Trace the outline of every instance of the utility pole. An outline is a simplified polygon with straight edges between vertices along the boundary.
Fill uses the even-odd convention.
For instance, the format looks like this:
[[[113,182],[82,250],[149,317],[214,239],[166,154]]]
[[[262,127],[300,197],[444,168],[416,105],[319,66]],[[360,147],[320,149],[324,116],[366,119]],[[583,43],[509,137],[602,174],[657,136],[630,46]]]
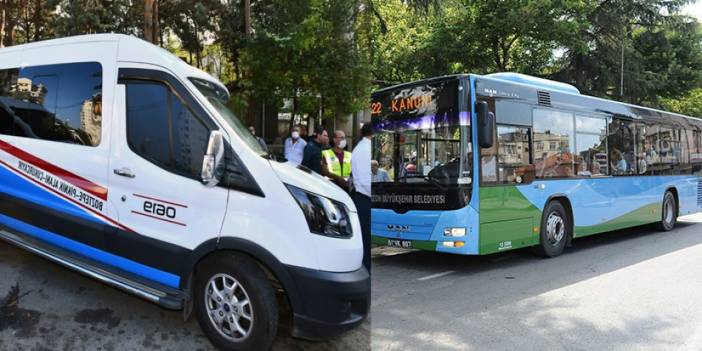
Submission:
[[[620,94],[623,98],[624,96],[624,63],[625,43],[626,37],[622,40],[621,55],[621,64],[620,85]]]

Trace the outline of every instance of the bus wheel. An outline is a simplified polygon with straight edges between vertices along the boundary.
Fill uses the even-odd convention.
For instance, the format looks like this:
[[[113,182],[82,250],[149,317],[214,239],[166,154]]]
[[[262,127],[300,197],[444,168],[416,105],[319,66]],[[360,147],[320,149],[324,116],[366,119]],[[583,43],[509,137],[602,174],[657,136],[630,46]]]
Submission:
[[[540,232],[540,245],[534,248],[537,254],[546,257],[554,257],[562,254],[567,242],[570,233],[569,216],[564,206],[558,201],[551,201],[546,207],[543,213]]]
[[[218,254],[201,262],[196,273],[194,304],[199,324],[214,346],[222,350],[269,350],[276,335],[278,323],[278,308],[274,290],[264,273],[254,261],[244,255],[232,254]]]
[[[661,220],[658,225],[659,231],[669,231],[673,229],[677,221],[677,213],[678,213],[676,200],[672,192],[667,191],[664,196],[662,208],[662,215]]]

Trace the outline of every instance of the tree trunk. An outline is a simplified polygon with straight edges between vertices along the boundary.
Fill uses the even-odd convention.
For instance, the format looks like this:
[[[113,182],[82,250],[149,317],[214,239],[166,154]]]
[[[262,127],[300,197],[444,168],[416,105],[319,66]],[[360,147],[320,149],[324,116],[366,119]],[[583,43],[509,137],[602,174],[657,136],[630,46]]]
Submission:
[[[145,0],[144,5],[144,39],[154,44],[159,44],[159,31],[158,8],[158,0]]]
[[[34,32],[34,36],[33,40],[36,41],[43,39],[42,37],[44,21],[43,12],[43,0],[34,0],[34,11],[33,18]]]
[[[0,48],[4,47],[5,27],[6,23],[5,18],[6,18],[7,4],[7,0],[0,0]]]
[[[243,0],[243,17],[244,33],[247,38],[251,35],[252,30],[251,19],[251,4],[250,0]]]
[[[13,18],[12,11],[12,4],[8,1],[6,1],[5,29],[4,38],[4,46],[10,46],[14,45],[14,36],[15,28],[17,24],[17,19]]]
[[[152,17],[153,31],[152,36],[153,40],[152,43],[158,45],[163,43],[160,43],[161,37],[161,33],[159,4],[159,0],[153,0],[154,4],[153,5]]]

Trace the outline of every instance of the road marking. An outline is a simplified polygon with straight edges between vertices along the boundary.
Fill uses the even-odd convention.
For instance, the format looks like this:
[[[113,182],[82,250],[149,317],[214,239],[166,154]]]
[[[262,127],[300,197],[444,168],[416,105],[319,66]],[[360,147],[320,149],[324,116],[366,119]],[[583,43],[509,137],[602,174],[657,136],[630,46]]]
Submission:
[[[420,278],[416,279],[419,281],[424,281],[441,277],[454,273],[456,272],[454,271],[447,271],[445,272],[439,273],[427,276]]]

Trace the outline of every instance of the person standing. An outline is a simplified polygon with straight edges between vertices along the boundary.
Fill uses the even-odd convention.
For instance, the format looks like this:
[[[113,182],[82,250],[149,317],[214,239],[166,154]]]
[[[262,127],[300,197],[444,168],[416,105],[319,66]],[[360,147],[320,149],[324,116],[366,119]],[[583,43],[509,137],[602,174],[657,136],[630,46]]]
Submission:
[[[264,139],[257,136],[256,134],[256,130],[254,126],[249,126],[248,129],[251,133],[256,139],[263,149],[264,151],[268,152],[268,148],[266,143]]]
[[[354,161],[351,166],[354,189],[352,194],[352,198],[356,206],[361,224],[362,235],[364,251],[363,264],[370,273],[371,269],[370,244],[371,238],[370,228],[371,226],[371,140],[373,133],[371,123],[365,123],[361,129],[362,140],[355,146],[352,156]]]
[[[302,165],[323,176],[322,163],[322,151],[329,142],[327,131],[321,126],[315,127],[315,137],[308,142],[304,149],[303,154]]]
[[[371,161],[372,183],[385,182],[390,182],[391,180],[388,174],[385,170],[379,168],[379,164],[377,160],[373,160]]]
[[[300,133],[300,126],[296,126],[292,128],[291,136],[286,139],[284,143],[284,155],[287,160],[291,163],[296,166],[301,164],[303,159],[304,150],[307,144],[307,142],[301,138]]]
[[[348,187],[347,181],[351,173],[352,157],[352,153],[345,150],[347,143],[345,133],[340,130],[334,131],[334,146],[330,149],[322,151],[322,159],[325,170],[326,168],[325,176],[330,178],[344,190]]]

